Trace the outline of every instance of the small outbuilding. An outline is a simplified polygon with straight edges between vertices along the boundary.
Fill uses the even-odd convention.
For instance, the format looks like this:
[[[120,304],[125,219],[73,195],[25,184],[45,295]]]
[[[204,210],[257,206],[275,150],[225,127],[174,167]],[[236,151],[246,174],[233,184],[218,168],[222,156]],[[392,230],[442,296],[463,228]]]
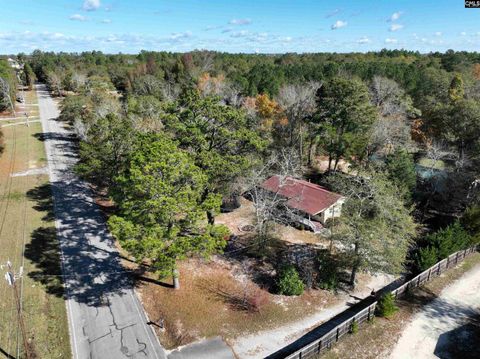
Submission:
[[[341,216],[342,206],[345,200],[342,195],[332,192],[319,185],[303,180],[290,177],[282,177],[277,175],[269,178],[260,185],[262,189],[272,193],[272,194],[286,199],[286,205],[298,214],[298,222],[310,228],[316,233],[320,232],[328,219],[336,218]]]

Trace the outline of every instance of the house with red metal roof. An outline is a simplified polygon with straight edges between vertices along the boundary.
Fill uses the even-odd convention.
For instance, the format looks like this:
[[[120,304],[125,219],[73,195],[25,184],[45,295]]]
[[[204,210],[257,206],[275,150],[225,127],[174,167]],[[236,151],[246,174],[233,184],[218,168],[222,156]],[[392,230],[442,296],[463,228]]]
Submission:
[[[307,181],[290,177],[284,177],[276,175],[269,178],[260,185],[262,189],[272,193],[272,195],[279,196],[286,200],[286,206],[294,210],[299,215],[298,220],[300,223],[310,228],[316,233],[320,232],[327,220],[330,219],[340,217],[342,208],[345,198],[341,195],[330,191],[319,185],[311,183]]]

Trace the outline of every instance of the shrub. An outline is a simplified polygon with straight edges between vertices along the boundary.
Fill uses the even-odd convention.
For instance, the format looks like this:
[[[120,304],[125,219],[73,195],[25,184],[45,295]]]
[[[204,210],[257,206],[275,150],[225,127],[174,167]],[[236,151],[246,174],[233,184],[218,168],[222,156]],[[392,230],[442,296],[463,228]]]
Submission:
[[[465,212],[461,221],[461,222],[464,227],[472,236],[471,245],[480,244],[480,206],[474,205],[475,206],[468,207]]]
[[[457,251],[467,248],[473,244],[472,236],[467,232],[458,221],[430,235],[426,238],[429,245],[435,247],[438,252],[438,259],[442,259],[447,257],[451,254]]]
[[[339,283],[339,270],[340,264],[338,260],[334,257],[327,251],[321,251],[318,257],[318,260],[320,264],[319,269],[319,273],[317,279],[318,286],[322,289],[331,290],[337,290]]]
[[[283,268],[280,272],[279,278],[277,282],[278,293],[281,294],[290,296],[293,295],[301,295],[304,290],[304,284],[301,279],[297,271],[293,266],[290,265]]]
[[[359,322],[353,321],[351,326],[350,330],[352,334],[356,334],[357,333],[359,328],[358,323]]]
[[[428,247],[424,248],[420,248],[417,253],[416,255],[415,262],[418,272],[422,272],[436,264],[438,260],[438,252],[436,248],[432,247]]]
[[[398,311],[398,307],[395,304],[395,299],[392,293],[388,293],[383,295],[382,295],[376,307],[376,311],[378,316],[388,318]]]
[[[246,309],[251,312],[258,312],[260,311],[262,307],[269,303],[269,298],[268,293],[264,290],[260,289],[262,288],[255,287],[248,291],[248,293],[246,296],[246,301],[247,307]]]

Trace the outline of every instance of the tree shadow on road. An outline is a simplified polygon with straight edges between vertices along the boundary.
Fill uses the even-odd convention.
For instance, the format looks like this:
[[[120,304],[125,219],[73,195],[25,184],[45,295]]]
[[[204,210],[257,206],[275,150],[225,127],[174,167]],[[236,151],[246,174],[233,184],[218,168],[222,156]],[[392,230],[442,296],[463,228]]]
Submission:
[[[32,232],[31,241],[26,247],[24,256],[35,265],[35,270],[28,275],[36,281],[46,286],[48,292],[57,296],[71,298],[78,302],[93,306],[102,306],[109,302],[104,299],[111,295],[126,295],[128,290],[133,288],[133,276],[124,269],[120,262],[120,257],[115,248],[114,240],[108,231],[104,217],[98,207],[91,199],[84,183],[77,179],[54,182],[50,185],[42,185],[30,190],[28,195],[30,199],[36,201],[34,208],[42,213],[46,212],[44,219],[51,219],[55,218],[59,227],[58,231],[53,227],[41,227]],[[62,257],[65,270],[62,276],[60,262]],[[55,208],[53,207],[51,193],[55,195]],[[67,285],[67,290],[63,290],[63,283]],[[60,242],[63,256],[60,256]]]
[[[475,359],[480,358],[480,348],[478,344],[480,341],[480,312],[479,314],[469,319],[467,323],[457,328],[440,335],[435,348],[434,353],[435,356],[441,359],[459,358],[466,359]]]

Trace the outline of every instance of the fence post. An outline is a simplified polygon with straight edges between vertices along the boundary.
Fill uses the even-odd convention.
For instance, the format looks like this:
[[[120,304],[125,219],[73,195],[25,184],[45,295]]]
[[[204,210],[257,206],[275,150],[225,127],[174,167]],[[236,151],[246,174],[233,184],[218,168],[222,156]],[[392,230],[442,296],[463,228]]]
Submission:
[[[446,270],[447,268],[448,270],[449,266],[450,260],[448,255],[447,260]]]
[[[339,327],[337,327],[336,336],[336,342],[338,342],[339,336]]]
[[[302,359],[302,351],[300,351],[299,354],[299,359]]]
[[[421,278],[421,275],[418,276],[417,285],[415,286],[419,287]]]
[[[437,276],[441,275],[440,274],[440,263],[437,263]]]
[[[428,273],[428,277],[427,281],[430,281],[432,269],[431,267]]]
[[[368,315],[367,316],[369,322],[371,319],[371,306],[369,306],[368,311]]]
[[[318,351],[316,352],[320,353],[322,348],[322,340],[319,340],[318,349]]]

